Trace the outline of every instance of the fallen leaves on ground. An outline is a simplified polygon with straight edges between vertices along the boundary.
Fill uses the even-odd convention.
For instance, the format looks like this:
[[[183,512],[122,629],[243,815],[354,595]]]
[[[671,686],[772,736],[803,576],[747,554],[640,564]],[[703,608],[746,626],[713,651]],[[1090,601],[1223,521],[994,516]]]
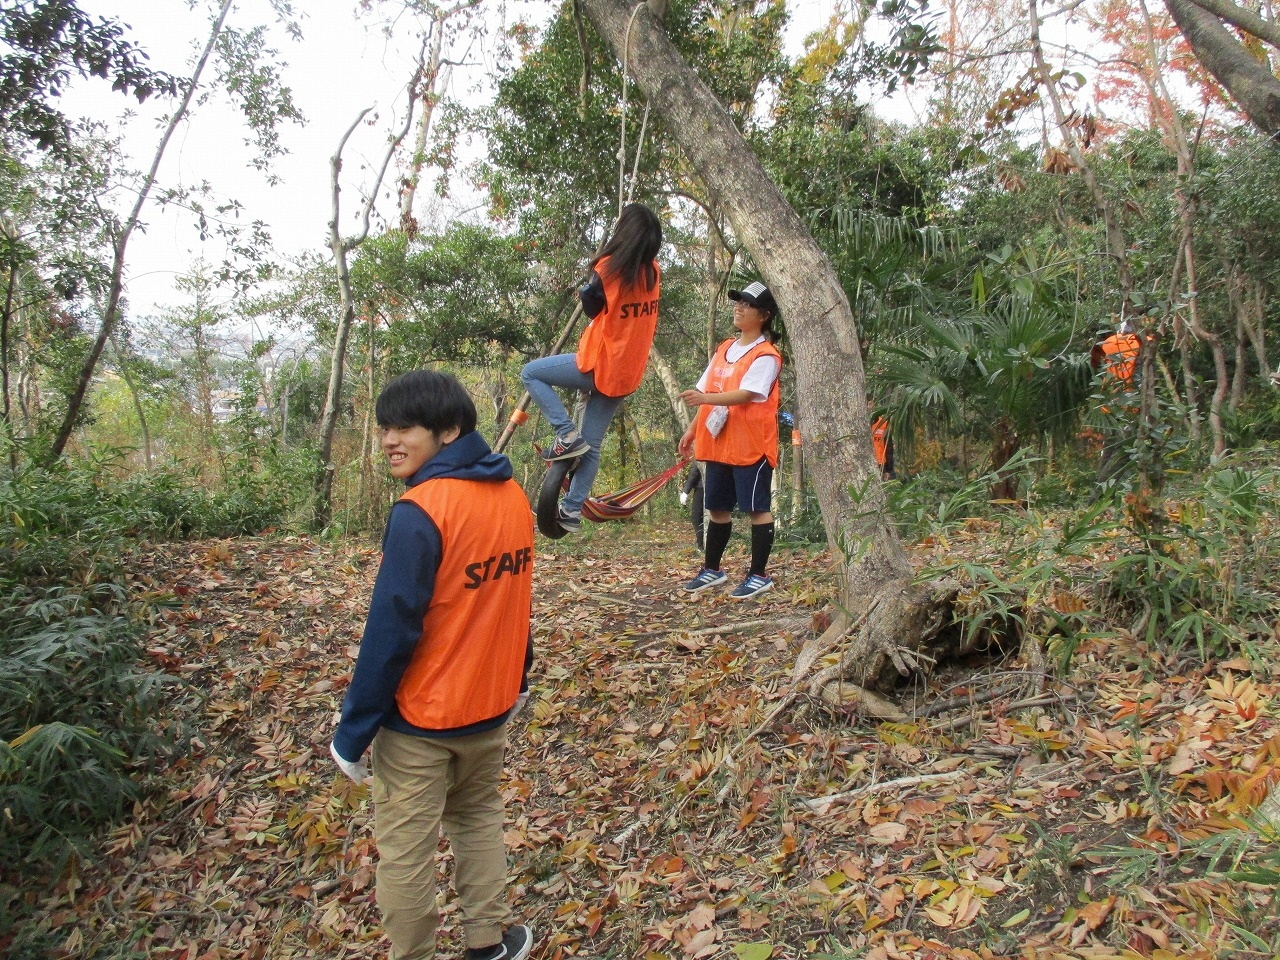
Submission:
[[[1275,938],[1274,890],[1224,876],[1231,863],[1212,856],[1212,841],[1253,836],[1244,820],[1280,775],[1277,681],[1239,662],[1152,672],[1157,659],[1110,636],[1084,640],[1074,674],[1053,687],[1046,706],[876,725],[803,701],[748,740],[782,696],[812,614],[833,591],[833,564],[824,552],[778,550],[772,570],[780,588],[744,605],[716,591],[690,596],[677,587],[699,564],[683,524],[594,526],[586,536],[538,545],[535,604],[537,662],[530,708],[513,730],[504,785],[513,910],[535,928],[538,958],[796,958],[1209,957],[1226,936],[1248,957],[1248,943],[1232,927]],[[151,771],[149,799],[104,841],[101,861],[81,867],[48,901],[41,920],[72,957],[139,955],[159,960],[385,957],[374,897],[375,850],[368,793],[340,776],[326,752],[359,639],[378,556],[373,546],[292,538],[244,540],[145,547],[133,563],[133,590],[156,606],[146,655],[201,698],[191,718],[191,751],[168,769]],[[444,893],[441,953],[462,951],[456,902]],[[987,675],[1017,668],[1016,662],[967,666]]]

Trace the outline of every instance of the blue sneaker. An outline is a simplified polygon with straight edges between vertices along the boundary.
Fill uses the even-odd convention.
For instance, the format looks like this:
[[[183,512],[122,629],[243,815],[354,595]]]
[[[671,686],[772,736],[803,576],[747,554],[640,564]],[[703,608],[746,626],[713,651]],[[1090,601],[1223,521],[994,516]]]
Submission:
[[[591,449],[589,444],[581,437],[576,437],[571,440],[559,437],[553,443],[542,451],[542,459],[547,462],[579,458]]]
[[[711,570],[703,566],[695,578],[683,584],[683,590],[694,593],[699,592],[710,587],[725,583],[728,576],[721,570]]]
[[[770,577],[751,574],[729,594],[731,598],[741,600],[753,597],[773,589],[774,583]]]

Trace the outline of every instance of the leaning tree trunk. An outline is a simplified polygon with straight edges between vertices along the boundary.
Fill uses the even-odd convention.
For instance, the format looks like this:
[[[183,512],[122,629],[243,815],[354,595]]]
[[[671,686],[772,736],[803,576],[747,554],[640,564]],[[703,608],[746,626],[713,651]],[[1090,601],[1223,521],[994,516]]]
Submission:
[[[719,101],[674,48],[647,6],[634,11],[630,0],[583,0],[582,6],[597,32],[629,67],[634,80],[673,135],[706,188],[712,207],[723,211],[774,293],[787,320],[798,393],[802,401],[809,473],[821,510],[828,541],[843,560],[840,604],[844,611],[874,611],[850,649],[854,652],[842,677],[861,685],[876,685],[911,663],[900,656],[898,646],[917,649],[923,637],[912,630],[919,607],[929,601],[912,584],[912,568],[885,515],[885,496],[872,448],[858,333],[849,303],[831,263],[761,165]],[[851,615],[839,616],[818,644],[829,645],[850,629]]]
[[[1222,22],[1195,0],[1163,0],[1177,26],[1202,64],[1231,95],[1247,117],[1262,132],[1272,138],[1280,137],[1280,82]]]

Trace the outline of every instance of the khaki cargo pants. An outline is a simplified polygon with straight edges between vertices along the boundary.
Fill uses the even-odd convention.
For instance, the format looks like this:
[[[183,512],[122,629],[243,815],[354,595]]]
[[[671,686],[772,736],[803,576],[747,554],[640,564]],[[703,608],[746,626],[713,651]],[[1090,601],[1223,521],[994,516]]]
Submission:
[[[379,858],[376,879],[376,894],[385,930],[392,943],[391,960],[432,960],[438,922],[436,873],[440,826],[444,825],[454,856],[454,880],[469,948],[480,948],[499,943],[506,918],[506,856],[503,838],[503,805],[499,790],[506,740],[506,724],[492,730],[466,737],[429,739],[381,729],[373,745],[375,836]]]

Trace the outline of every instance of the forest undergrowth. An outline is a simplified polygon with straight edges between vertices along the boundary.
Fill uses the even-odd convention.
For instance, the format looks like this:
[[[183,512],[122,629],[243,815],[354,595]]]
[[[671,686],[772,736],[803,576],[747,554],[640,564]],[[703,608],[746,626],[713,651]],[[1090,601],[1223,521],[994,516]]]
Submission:
[[[513,725],[505,784],[513,912],[536,930],[538,959],[1029,957],[1273,957],[1280,942],[1280,843],[1255,812],[1280,774],[1280,637],[1263,638],[1253,659],[1202,660],[1172,655],[1121,628],[1089,631],[1073,639],[1072,666],[1040,692],[991,700],[980,693],[1020,673],[1016,650],[952,666],[899,695],[914,720],[874,724],[801,699],[768,721],[788,690],[794,658],[835,588],[832,556],[813,549],[779,548],[772,568],[779,589],[747,604],[677,589],[699,564],[686,523],[603,525],[556,543],[539,540],[535,582],[536,662],[529,710]],[[368,793],[339,774],[326,753],[379,559],[374,545],[276,536],[146,546],[128,562],[128,589],[153,604],[145,656],[201,696],[189,752],[151,780],[129,818],[50,892],[3,892],[24,901],[30,920],[4,938],[13,957],[325,958],[386,956],[374,901],[375,850]],[[944,545],[947,555],[994,560],[1007,545],[986,526],[958,524]],[[455,901],[445,885],[441,955],[462,954]],[[938,542],[918,547],[920,563],[937,563]]]

